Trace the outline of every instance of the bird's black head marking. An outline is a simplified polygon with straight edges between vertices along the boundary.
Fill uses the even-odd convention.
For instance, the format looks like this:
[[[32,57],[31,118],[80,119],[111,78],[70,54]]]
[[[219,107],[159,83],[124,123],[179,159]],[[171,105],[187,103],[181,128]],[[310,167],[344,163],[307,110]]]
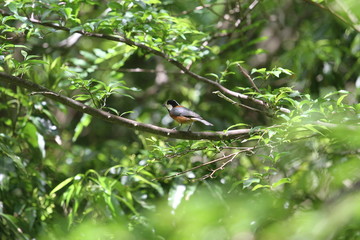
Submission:
[[[173,107],[179,106],[179,103],[177,101],[173,100],[168,100],[166,104],[169,105],[171,105]]]

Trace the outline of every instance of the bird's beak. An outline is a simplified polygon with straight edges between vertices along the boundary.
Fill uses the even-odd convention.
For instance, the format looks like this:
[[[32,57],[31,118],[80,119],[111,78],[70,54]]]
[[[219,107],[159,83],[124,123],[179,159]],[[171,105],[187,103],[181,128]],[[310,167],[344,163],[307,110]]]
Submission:
[[[161,104],[168,110],[166,111],[170,111],[169,107],[167,107],[169,106],[165,104]]]

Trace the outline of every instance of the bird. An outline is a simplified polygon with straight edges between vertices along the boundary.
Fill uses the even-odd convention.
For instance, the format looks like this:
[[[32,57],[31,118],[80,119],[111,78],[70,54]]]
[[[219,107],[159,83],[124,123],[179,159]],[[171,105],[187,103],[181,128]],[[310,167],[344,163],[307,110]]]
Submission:
[[[180,105],[177,101],[173,100],[167,100],[166,104],[163,105],[167,108],[167,109],[171,118],[172,118],[179,123],[180,123],[180,127],[184,124],[190,124],[190,125],[187,131],[191,131],[190,130],[191,127],[194,122],[200,122],[208,126],[213,126],[213,124],[203,119],[200,115],[189,109]],[[177,127],[173,128],[176,129],[176,128]]]

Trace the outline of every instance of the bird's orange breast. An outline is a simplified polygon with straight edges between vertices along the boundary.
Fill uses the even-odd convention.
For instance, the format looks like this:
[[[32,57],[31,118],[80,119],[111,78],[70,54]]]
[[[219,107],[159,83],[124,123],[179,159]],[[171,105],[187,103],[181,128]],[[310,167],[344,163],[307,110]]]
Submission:
[[[174,120],[182,124],[185,123],[190,123],[194,121],[193,119],[183,116],[171,116]]]

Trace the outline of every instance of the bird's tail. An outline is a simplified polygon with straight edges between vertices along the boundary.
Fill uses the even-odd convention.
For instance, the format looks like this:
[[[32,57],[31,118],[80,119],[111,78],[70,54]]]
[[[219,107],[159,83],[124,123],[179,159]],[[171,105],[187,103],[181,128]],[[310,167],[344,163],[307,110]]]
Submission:
[[[209,126],[213,126],[213,124],[203,119],[201,119],[197,118],[196,120],[204,124],[205,125]]]

